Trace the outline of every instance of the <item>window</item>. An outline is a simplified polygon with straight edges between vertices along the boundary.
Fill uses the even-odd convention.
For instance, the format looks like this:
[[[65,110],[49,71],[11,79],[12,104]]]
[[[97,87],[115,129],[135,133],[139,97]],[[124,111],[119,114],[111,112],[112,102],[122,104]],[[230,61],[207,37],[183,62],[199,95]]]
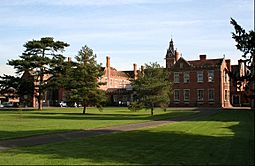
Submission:
[[[228,74],[225,70],[224,75],[224,82],[227,83],[228,83],[229,79]]]
[[[108,85],[108,79],[109,78],[105,77],[105,82],[108,87],[109,83]]]
[[[203,82],[203,71],[197,71],[197,82]]]
[[[180,101],[180,90],[174,90],[174,101]]]
[[[183,63],[180,63],[180,69],[184,68],[183,67]]]
[[[190,99],[190,90],[189,89],[185,89],[184,92],[184,101],[189,101]]]
[[[179,83],[180,81],[180,77],[179,72],[174,72],[174,83]]]
[[[229,101],[229,97],[228,90],[225,90],[225,101]]]
[[[208,92],[208,100],[210,101],[214,101],[214,89],[209,89]]]
[[[197,91],[197,100],[199,101],[203,101],[204,99],[204,90],[202,89],[198,90]]]
[[[209,70],[208,73],[208,82],[214,82],[214,70]]]
[[[189,72],[184,72],[184,83],[189,83],[190,81],[190,77]]]

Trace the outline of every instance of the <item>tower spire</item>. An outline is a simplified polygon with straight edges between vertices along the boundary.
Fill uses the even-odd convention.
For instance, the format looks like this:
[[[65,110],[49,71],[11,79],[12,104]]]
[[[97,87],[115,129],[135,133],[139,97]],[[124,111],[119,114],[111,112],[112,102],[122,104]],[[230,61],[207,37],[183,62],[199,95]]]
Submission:
[[[172,36],[171,34],[171,39],[169,43],[169,48],[167,49],[166,58],[165,57],[166,61],[166,67],[169,68],[170,68],[175,64],[176,60],[176,53],[174,47],[173,38],[172,40]]]

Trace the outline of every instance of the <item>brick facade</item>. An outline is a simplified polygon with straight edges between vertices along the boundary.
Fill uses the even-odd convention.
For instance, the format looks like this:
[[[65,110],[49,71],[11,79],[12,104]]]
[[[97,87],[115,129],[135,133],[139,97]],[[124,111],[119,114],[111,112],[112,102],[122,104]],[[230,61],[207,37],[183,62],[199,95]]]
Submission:
[[[173,92],[172,96],[170,100],[170,106],[178,107],[231,107],[230,100],[230,81],[228,76],[227,71],[231,70],[230,61],[224,58],[218,59],[207,59],[206,55],[201,55],[199,60],[186,61],[183,57],[180,57],[180,53],[174,49],[173,41],[171,40],[166,56],[166,67],[169,72],[170,76],[170,80],[173,84],[172,86]]]

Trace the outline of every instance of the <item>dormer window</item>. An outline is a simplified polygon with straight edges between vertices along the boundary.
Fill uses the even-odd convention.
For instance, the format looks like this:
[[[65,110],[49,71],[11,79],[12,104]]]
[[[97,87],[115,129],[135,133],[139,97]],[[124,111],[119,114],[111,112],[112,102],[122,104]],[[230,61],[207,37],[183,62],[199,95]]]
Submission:
[[[183,63],[180,63],[180,69],[184,68],[183,67]]]

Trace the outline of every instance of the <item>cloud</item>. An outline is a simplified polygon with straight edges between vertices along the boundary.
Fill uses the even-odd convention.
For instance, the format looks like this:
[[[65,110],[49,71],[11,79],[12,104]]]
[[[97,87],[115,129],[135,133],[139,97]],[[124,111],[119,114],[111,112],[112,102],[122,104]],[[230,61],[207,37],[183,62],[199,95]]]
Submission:
[[[104,6],[123,5],[128,5],[147,4],[156,4],[175,3],[180,3],[192,1],[193,0],[167,0],[169,1],[163,0],[156,0],[158,1],[152,0],[73,0],[75,1],[67,0],[55,0],[57,1],[49,0],[11,0],[13,1],[7,0],[1,0],[1,5],[6,6],[15,6],[36,5],[40,5],[59,6]]]
[[[0,70],[1,68],[0,72],[0,76],[3,76],[4,74],[9,75],[16,75],[15,72],[15,71],[12,66],[4,65],[5,64],[0,64]]]

